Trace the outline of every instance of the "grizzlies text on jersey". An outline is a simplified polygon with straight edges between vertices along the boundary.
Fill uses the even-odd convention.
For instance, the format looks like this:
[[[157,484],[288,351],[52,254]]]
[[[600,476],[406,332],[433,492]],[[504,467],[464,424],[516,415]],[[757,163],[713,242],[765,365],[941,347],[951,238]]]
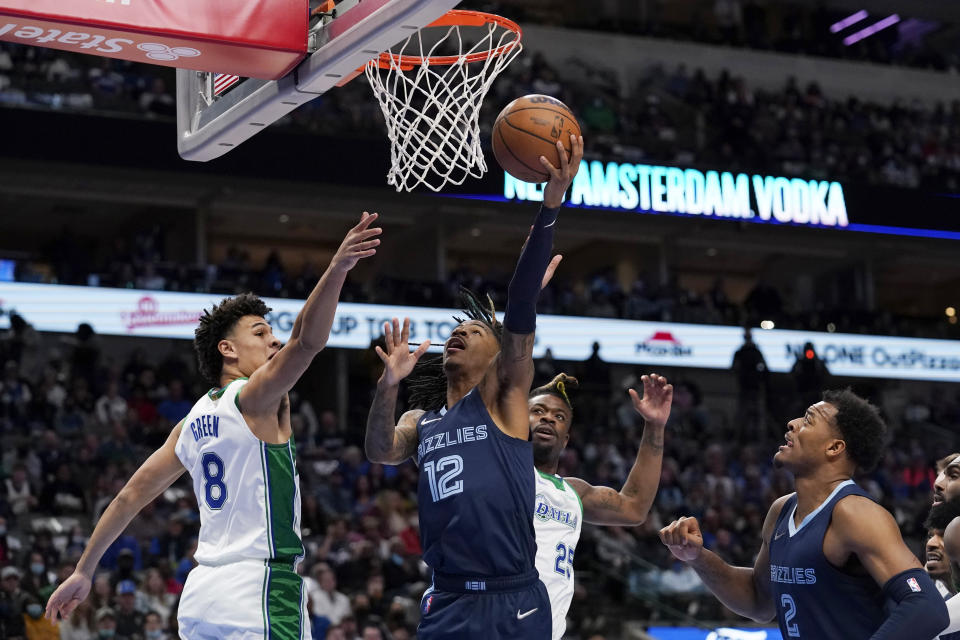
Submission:
[[[851,480],[839,484],[822,504],[797,525],[794,518],[797,502],[795,494],[785,501],[769,545],[771,586],[775,601],[779,626],[784,639],[799,638],[810,640],[857,640],[870,638],[885,620],[883,591],[870,575],[852,575],[833,566],[823,554],[823,541],[835,506],[839,500],[851,495],[870,497]]]
[[[433,584],[423,597],[417,637],[423,640],[491,640],[519,638],[549,640],[551,628],[551,609],[547,592],[535,569],[536,546],[533,522],[535,483],[532,443],[505,435],[492,420],[476,387],[450,409],[425,413],[418,422],[417,462],[420,469],[418,484],[419,518],[424,561],[433,569]]]

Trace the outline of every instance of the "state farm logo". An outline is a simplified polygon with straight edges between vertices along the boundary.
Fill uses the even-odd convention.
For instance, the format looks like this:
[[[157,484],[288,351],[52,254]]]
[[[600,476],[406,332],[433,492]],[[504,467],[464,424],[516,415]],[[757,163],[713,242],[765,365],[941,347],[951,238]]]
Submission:
[[[158,300],[151,296],[144,296],[138,300],[136,311],[120,313],[122,321],[128,331],[132,331],[137,328],[149,326],[192,325],[198,323],[202,312],[181,310],[160,312]]]
[[[139,49],[145,52],[147,57],[154,60],[165,61],[173,61],[183,57],[195,57],[202,54],[199,50],[189,47],[170,47],[164,44],[158,43],[143,43],[138,45]]]
[[[0,22],[0,39],[14,42],[23,41],[27,44],[37,44],[56,48],[86,50],[92,53],[124,55],[126,48],[134,45],[150,60],[160,62],[170,62],[185,58],[199,57],[203,53],[196,48],[183,46],[170,46],[164,43],[148,42],[137,44],[132,39],[120,37],[113,38],[81,31],[74,31]]]
[[[649,338],[636,344],[635,353],[656,356],[686,357],[692,355],[692,348],[683,346],[681,342],[675,338],[671,332],[667,331],[657,331]]]

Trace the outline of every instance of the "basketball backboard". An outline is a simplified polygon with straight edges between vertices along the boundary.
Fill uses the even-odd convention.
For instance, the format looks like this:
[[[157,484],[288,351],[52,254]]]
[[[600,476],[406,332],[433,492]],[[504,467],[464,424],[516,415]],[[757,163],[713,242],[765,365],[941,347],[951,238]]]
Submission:
[[[185,160],[207,161],[221,156],[298,107],[354,76],[370,60],[446,13],[460,0],[345,0],[336,5],[329,15],[304,35],[307,53],[297,67],[279,80],[244,79],[236,87],[236,78],[208,72],[177,69],[177,105],[178,151]]]

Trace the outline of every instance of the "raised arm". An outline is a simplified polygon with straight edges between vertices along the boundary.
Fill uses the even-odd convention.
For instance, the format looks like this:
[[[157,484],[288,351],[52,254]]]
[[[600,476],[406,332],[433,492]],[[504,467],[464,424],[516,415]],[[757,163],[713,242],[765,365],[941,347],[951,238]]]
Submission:
[[[636,460],[620,492],[608,487],[597,487],[577,478],[565,478],[580,496],[583,505],[584,519],[588,523],[604,525],[638,525],[644,522],[654,501],[658,488],[662,463],[665,425],[671,409],[673,388],[664,377],[653,374],[642,376],[643,395],[642,399],[633,388],[629,390],[634,407],[645,420],[644,430]]]
[[[358,224],[350,229],[321,278],[307,299],[295,322],[291,337],[282,349],[262,367],[255,371],[241,393],[242,408],[245,414],[254,416],[275,413],[280,400],[296,383],[303,374],[317,353],[325,347],[332,327],[340,294],[348,272],[362,259],[374,255],[380,240],[375,237],[383,231],[378,227],[369,227],[378,218],[378,214],[364,212]]]
[[[507,434],[524,440],[529,437],[529,425],[527,398],[534,375],[532,352],[535,338],[536,316],[536,303],[549,266],[555,225],[564,194],[579,169],[583,154],[583,137],[571,136],[571,155],[569,161],[561,141],[557,141],[561,167],[555,167],[543,156],[539,159],[551,176],[544,190],[543,203],[522,251],[509,286],[504,318],[500,352],[482,383],[482,391],[486,406],[493,409],[500,428]]]
[[[105,551],[125,529],[142,508],[151,502],[171,485],[185,470],[175,452],[176,444],[181,432],[182,421],[172,431],[163,445],[149,457],[134,474],[109,505],[98,522],[73,574],[49,597],[46,610],[47,617],[55,623],[58,612],[65,619],[85,599],[89,592],[94,571]]]
[[[894,603],[883,625],[871,636],[871,640],[891,640],[897,638],[934,638],[949,624],[949,618],[946,606],[935,585],[916,558],[903,541],[897,523],[888,511],[868,498],[857,496],[848,496],[837,503],[833,511],[829,534],[835,534],[837,545],[842,553],[853,553],[878,585],[882,587],[885,597]],[[827,553],[829,541],[825,537],[824,548]]]
[[[729,609],[740,615],[762,623],[770,622],[776,616],[776,607],[771,588],[769,561],[769,542],[784,503],[789,496],[784,496],[775,501],[771,506],[763,526],[761,548],[756,558],[754,567],[735,567],[728,564],[713,552],[703,548],[703,539],[696,518],[682,518],[660,530],[660,539],[676,558],[688,563],[695,571],[710,591]]]
[[[365,453],[370,461],[386,464],[400,464],[415,454],[418,442],[416,424],[425,411],[413,410],[404,413],[399,422],[395,422],[397,394],[400,381],[411,373],[415,364],[429,347],[429,340],[419,345],[415,351],[410,352],[408,345],[410,319],[405,317],[401,328],[398,319],[394,318],[391,323],[384,323],[384,335],[386,343],[386,350],[376,347],[377,354],[384,363],[384,371],[378,381],[374,398],[368,417],[365,438]]]

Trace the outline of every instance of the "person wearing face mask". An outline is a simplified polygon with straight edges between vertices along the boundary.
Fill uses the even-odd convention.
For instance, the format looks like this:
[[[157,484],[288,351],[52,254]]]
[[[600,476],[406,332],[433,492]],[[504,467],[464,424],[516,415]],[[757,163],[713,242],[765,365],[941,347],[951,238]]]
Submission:
[[[46,565],[43,556],[34,550],[30,555],[27,567],[28,571],[24,576],[22,582],[22,586],[25,591],[39,597],[42,590],[50,586],[51,581],[47,573]]]
[[[145,615],[142,636],[145,640],[168,640],[169,636],[164,629],[161,617],[157,612],[151,611]]]
[[[60,636],[57,624],[51,622],[43,616],[44,610],[43,606],[37,597],[31,595],[25,602],[23,618],[26,635],[27,640],[59,640]]]
[[[102,640],[125,640],[125,637],[116,635],[116,616],[112,608],[105,607],[97,611],[95,616],[97,633],[96,637]]]

